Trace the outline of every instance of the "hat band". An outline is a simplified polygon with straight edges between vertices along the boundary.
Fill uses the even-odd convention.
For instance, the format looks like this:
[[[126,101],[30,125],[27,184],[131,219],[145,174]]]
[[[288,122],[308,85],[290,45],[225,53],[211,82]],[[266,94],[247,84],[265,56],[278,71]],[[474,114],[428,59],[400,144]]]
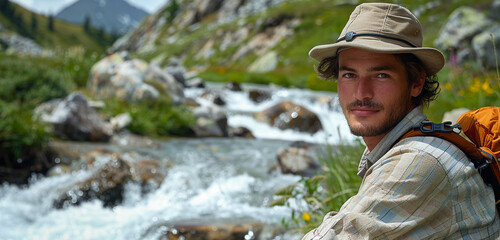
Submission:
[[[344,37],[339,38],[336,42],[337,43],[344,40],[348,42],[352,41],[355,37],[362,36],[369,36],[380,37],[398,41],[402,42],[413,47],[418,47],[404,39],[396,37],[386,35],[374,33],[357,33],[350,31],[352,32],[347,32]]]

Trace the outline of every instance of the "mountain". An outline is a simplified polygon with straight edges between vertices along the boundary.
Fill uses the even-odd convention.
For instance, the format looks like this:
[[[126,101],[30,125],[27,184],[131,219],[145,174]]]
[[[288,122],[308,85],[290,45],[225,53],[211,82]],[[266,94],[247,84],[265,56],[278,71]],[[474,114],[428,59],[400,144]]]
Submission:
[[[84,24],[86,20],[90,22],[91,25],[97,28],[104,28],[105,31],[109,33],[115,33],[122,34],[136,27],[143,18],[148,15],[148,13],[131,5],[124,0],[79,0],[59,12],[55,17],[59,19],[78,24]]]

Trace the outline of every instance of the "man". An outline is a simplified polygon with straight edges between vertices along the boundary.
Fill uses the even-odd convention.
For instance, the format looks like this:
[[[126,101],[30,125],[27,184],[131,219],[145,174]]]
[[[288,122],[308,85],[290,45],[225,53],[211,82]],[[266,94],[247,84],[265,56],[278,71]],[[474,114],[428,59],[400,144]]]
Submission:
[[[367,147],[360,161],[358,175],[364,178],[358,193],[347,201],[338,212],[328,213],[320,226],[307,234],[302,240],[321,239],[500,239],[500,220],[495,208],[493,190],[486,186],[473,165],[462,151],[452,144],[442,139],[433,137],[413,137],[399,140],[412,126],[426,119],[423,109],[437,95],[439,87],[436,74],[444,66],[444,58],[441,52],[435,49],[422,47],[422,27],[414,15],[405,8],[393,4],[375,3],[357,5],[336,43],[313,47],[309,55],[320,62],[316,72],[323,78],[337,78],[338,94],[341,106],[352,133],[362,137]]]

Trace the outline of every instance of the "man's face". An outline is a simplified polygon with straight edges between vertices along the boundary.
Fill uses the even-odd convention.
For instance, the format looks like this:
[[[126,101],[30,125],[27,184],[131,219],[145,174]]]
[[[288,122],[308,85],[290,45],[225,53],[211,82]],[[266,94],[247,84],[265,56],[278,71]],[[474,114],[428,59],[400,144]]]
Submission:
[[[420,94],[421,88],[409,87],[406,70],[402,62],[395,56],[391,54],[385,54],[373,52],[357,48],[350,48],[340,52],[339,57],[338,93],[341,106],[349,125],[351,131],[354,135],[366,137],[384,136],[389,131],[414,107],[411,103],[411,97]]]

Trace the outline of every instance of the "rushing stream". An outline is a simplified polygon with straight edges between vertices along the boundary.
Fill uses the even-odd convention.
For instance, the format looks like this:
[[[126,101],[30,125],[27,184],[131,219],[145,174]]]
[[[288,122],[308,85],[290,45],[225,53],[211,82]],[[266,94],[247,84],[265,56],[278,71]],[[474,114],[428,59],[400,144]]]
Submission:
[[[269,170],[276,162],[276,151],[281,147],[287,147],[293,141],[300,140],[324,146],[352,140],[345,121],[336,102],[336,95],[332,93],[264,87],[272,92],[272,98],[259,104],[253,103],[244,92],[234,92],[224,89],[221,85],[213,84],[208,87],[219,93],[227,103],[224,107],[227,111],[229,126],[243,126],[251,130],[257,139],[228,138],[180,139],[160,141],[160,147],[152,148],[137,148],[106,144],[75,143],[73,147],[90,150],[99,147],[104,147],[119,152],[140,152],[168,162],[172,164],[164,181],[157,189],[146,194],[141,194],[141,187],[133,184],[126,185],[123,203],[113,208],[104,208],[99,199],[60,209],[54,209],[52,204],[60,189],[85,179],[90,173],[84,170],[58,176],[33,178],[29,186],[21,187],[5,184],[0,187],[0,239],[158,239],[164,230],[160,225],[193,222],[209,223],[218,222],[259,222],[266,226],[260,239],[272,239],[269,233],[270,228],[279,224],[283,218],[290,218],[291,210],[286,207],[268,207],[276,190],[298,181],[300,177]],[[250,115],[284,100],[288,99],[309,109],[317,114],[322,122],[324,130],[320,131],[313,135],[290,130],[280,130],[255,121]],[[199,97],[203,91],[199,89],[186,89],[186,96],[195,98],[203,104],[212,104]],[[298,235],[289,235],[277,239],[299,239]],[[244,88],[258,88],[259,86],[243,85]]]

